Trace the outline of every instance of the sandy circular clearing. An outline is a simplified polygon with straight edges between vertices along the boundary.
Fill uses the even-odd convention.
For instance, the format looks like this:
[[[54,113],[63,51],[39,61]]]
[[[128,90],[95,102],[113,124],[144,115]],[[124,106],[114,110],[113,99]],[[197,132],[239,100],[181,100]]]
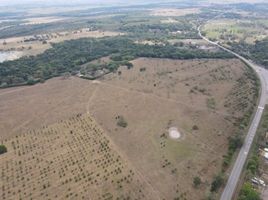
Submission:
[[[95,84],[100,84],[101,82],[97,80],[93,80],[92,83]]]
[[[182,136],[181,135],[177,128],[176,127],[172,127],[170,128],[169,129],[169,137],[172,139],[178,139]]]

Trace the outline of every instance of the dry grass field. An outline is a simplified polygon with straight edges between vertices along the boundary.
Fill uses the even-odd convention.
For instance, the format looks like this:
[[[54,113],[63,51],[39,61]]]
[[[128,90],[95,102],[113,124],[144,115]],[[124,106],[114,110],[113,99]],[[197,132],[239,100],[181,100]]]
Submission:
[[[93,149],[91,145],[79,147],[72,147],[74,139],[67,139],[71,137],[79,138],[80,133],[84,138],[89,136],[83,132],[84,123],[76,122],[77,118],[47,127],[45,126],[61,120],[65,120],[79,113],[89,113],[104,130],[103,134],[107,136],[114,144],[110,149],[114,149],[128,161],[130,168],[141,176],[132,179],[139,180],[141,184],[134,184],[133,188],[126,184],[122,187],[134,191],[142,186],[149,199],[155,194],[161,199],[181,199],[196,200],[203,199],[209,190],[213,176],[219,172],[222,164],[222,156],[226,153],[228,145],[228,137],[236,132],[237,128],[233,124],[237,118],[243,116],[249,107],[254,93],[254,86],[248,77],[245,65],[237,59],[221,60],[217,59],[185,60],[155,59],[140,58],[133,61],[134,67],[130,69],[122,67],[115,73],[109,74],[98,80],[92,81],[72,77],[68,79],[54,78],[45,83],[29,87],[13,88],[0,90],[0,121],[1,139],[11,152],[3,156],[4,162],[12,163],[14,152],[11,142],[16,140],[17,134],[19,142],[24,142],[23,148],[26,152],[27,134],[37,139],[35,143],[43,152],[51,147],[58,154],[62,143],[70,145],[63,152],[68,155],[68,151]],[[172,140],[168,134],[169,127],[177,127],[182,136],[179,140]],[[70,194],[65,190],[74,187],[69,193],[81,195],[76,191],[77,185],[72,181],[65,184],[60,192],[65,191],[64,195]],[[193,179],[196,175],[203,181],[199,188],[193,188]],[[84,159],[77,154],[71,154],[67,159]],[[45,172],[49,173],[45,170],[41,175],[33,175],[40,183]],[[118,119],[124,119],[126,127],[118,126]],[[96,185],[91,185],[89,180],[87,188],[91,192]],[[78,136],[68,134],[71,130],[78,130]],[[43,188],[36,188],[35,194],[41,195]],[[25,173],[18,168],[19,179]],[[61,171],[56,163],[52,170]],[[66,175],[66,180],[72,171],[68,168]],[[85,168],[82,164],[81,169],[91,169],[91,165]],[[43,140],[46,135],[50,135],[49,140]],[[10,173],[12,168],[8,166],[6,170]],[[42,163],[46,159],[40,156]],[[16,179],[15,174],[10,183]],[[75,170],[73,177],[78,176]],[[40,145],[44,141],[47,146]],[[5,195],[10,195],[6,189]],[[31,129],[42,128],[38,131]],[[83,121],[88,119],[79,117]],[[95,140],[102,140],[96,136]],[[32,159],[33,164],[38,161]],[[243,89],[237,92],[242,85]],[[59,132],[62,126],[64,131]],[[101,185],[97,191],[101,190]],[[57,187],[56,182],[53,186]],[[144,199],[140,196],[136,197]]]
[[[218,19],[216,20],[211,20],[204,26],[204,30],[209,38],[225,43],[228,41],[231,42],[239,42],[243,41],[249,44],[255,44],[256,41],[261,40],[262,40],[267,37],[268,33],[267,28],[268,20],[257,20],[254,22],[251,21],[246,19],[242,20],[226,19]]]
[[[24,23],[26,25],[36,24],[40,24],[51,23],[61,21],[66,19],[67,18],[51,17],[38,17],[34,18],[28,18],[24,19],[28,22]]]
[[[57,43],[65,41],[65,40],[69,40],[83,38],[98,38],[110,36],[110,37],[115,36],[122,35],[123,33],[107,31],[92,31],[88,29],[81,29],[79,30],[67,32],[61,32],[51,33],[34,36],[16,37],[4,39],[0,39],[0,50],[5,51],[17,51],[20,53],[19,56],[37,55],[45,51],[46,49],[51,48],[51,44],[49,43]],[[31,39],[35,39],[31,41],[26,41]],[[44,44],[43,41],[47,41]]]
[[[0,196],[2,200],[9,199],[112,199],[158,199],[156,193],[139,172],[135,171],[121,155],[117,153],[116,148],[105,135],[103,131],[95,122],[91,117],[78,115],[68,120],[52,125],[39,130],[34,130],[19,136],[14,137],[5,143],[9,150],[9,152],[0,157],[1,175],[0,188]]]
[[[173,15],[173,17],[178,16],[184,16],[190,14],[195,14],[200,12],[201,11],[197,8],[180,9],[173,9],[170,8],[166,9],[155,9],[151,11],[151,15],[156,16],[168,16],[172,17]]]
[[[177,20],[172,18],[167,18],[169,19],[165,19],[161,20],[161,24],[162,23],[170,24],[177,23],[179,22]]]

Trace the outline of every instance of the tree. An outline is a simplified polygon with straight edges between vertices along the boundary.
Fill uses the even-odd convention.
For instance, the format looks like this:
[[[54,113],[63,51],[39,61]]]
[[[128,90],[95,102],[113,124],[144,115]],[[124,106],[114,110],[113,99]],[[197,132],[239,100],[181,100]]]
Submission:
[[[126,65],[128,69],[131,69],[133,66],[133,64],[129,62],[127,62]]]
[[[259,161],[257,156],[254,156],[250,159],[249,160],[247,165],[247,169],[251,171],[250,172],[253,174],[256,174],[259,164]]]
[[[211,185],[211,190],[210,188],[211,192],[215,192],[218,191],[219,188],[223,185],[224,181],[223,175],[222,174],[218,174],[220,175],[215,176]]]
[[[257,191],[254,190],[250,183],[245,183],[242,188],[240,192],[240,194],[238,200],[259,200],[261,199]]]
[[[198,176],[194,177],[193,182],[194,187],[196,188],[201,184],[201,180],[200,177],[196,177]]]
[[[199,129],[197,125],[195,125],[191,128],[194,130],[198,130]]]
[[[237,148],[241,148],[243,144],[243,141],[241,137],[237,135],[235,137],[231,137],[229,140],[229,150],[234,151],[232,152],[236,151]]]
[[[32,78],[29,78],[27,81],[27,85],[33,85],[37,82]]]
[[[6,146],[2,145],[0,145],[0,155],[7,152],[7,150]]]
[[[117,120],[117,125],[121,127],[126,128],[128,124],[126,120],[125,120],[123,116],[118,116],[117,118],[118,122]]]

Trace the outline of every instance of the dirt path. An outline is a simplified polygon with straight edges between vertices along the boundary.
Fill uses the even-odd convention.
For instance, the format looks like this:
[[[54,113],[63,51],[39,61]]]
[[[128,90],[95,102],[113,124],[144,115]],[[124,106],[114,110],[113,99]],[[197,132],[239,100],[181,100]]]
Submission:
[[[92,101],[96,95],[97,91],[98,93],[99,85],[98,84],[100,83],[95,83],[95,85],[96,85],[94,90],[92,94],[89,98],[87,104],[87,106],[86,111],[88,115],[90,113],[89,110],[90,105]]]

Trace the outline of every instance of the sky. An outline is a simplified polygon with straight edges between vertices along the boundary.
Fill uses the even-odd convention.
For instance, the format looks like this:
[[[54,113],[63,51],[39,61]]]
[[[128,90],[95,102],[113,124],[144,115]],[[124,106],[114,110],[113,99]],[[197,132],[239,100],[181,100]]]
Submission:
[[[25,4],[61,4],[86,4],[84,3],[91,4],[107,4],[112,3],[125,2],[122,0],[0,0],[0,4],[3,5],[8,5]],[[134,0],[137,1],[141,2],[141,0]],[[125,0],[127,1],[129,0]]]
[[[60,4],[64,5],[71,4],[108,4],[121,3],[126,4],[131,3],[129,4],[141,3],[160,2],[171,2],[188,1],[186,0],[0,0],[0,6],[24,4],[33,4],[31,5],[38,4],[44,4],[53,5]],[[201,1],[199,0],[188,0],[191,1]]]
[[[162,2],[168,2],[164,0],[160,1],[162,0],[0,0],[0,6],[13,5],[32,4],[30,5],[39,4],[53,5],[60,4],[64,5],[79,4],[102,4],[121,3],[135,3]],[[215,0],[207,0],[205,1],[211,2],[215,2],[220,3],[221,1],[226,2],[226,1],[234,3],[235,2],[243,2],[241,1],[249,2],[253,2],[251,3],[258,2],[267,2],[268,4],[268,0]],[[182,0],[167,0],[170,1],[184,1]],[[194,0],[197,1],[203,1],[201,0]]]

